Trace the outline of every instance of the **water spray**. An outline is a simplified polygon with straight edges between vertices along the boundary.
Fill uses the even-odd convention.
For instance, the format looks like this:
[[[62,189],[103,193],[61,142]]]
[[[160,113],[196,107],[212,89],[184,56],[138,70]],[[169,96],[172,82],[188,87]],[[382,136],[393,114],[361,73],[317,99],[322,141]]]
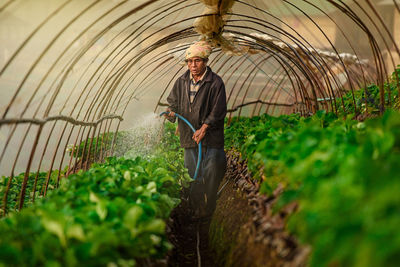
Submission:
[[[198,159],[196,168],[195,173],[193,177],[194,180],[196,180],[200,166],[201,161],[202,149],[202,145],[201,147],[202,142],[200,141],[198,144]],[[187,119],[180,115],[181,114],[174,113],[176,117],[180,119],[186,123],[191,129],[193,132],[193,134],[196,130]],[[163,116],[164,114],[168,114],[171,112],[165,111],[160,114],[160,116]]]

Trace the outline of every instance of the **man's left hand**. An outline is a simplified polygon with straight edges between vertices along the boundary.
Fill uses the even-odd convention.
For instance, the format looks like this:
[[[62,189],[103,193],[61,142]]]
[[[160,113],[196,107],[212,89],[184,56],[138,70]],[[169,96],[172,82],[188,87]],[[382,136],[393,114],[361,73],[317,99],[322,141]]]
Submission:
[[[210,125],[204,124],[203,123],[202,127],[193,134],[192,138],[198,145],[199,143],[204,137],[206,133],[206,131],[209,126]]]

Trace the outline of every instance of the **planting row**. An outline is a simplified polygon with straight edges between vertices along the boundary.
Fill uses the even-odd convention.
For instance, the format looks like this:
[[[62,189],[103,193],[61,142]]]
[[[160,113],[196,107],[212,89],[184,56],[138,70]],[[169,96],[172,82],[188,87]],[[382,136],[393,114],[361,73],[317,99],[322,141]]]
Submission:
[[[43,197],[47,191],[56,188],[60,180],[68,174],[83,168],[88,168],[92,162],[103,160],[106,156],[112,154],[117,157],[134,158],[137,156],[146,157],[151,157],[160,146],[164,146],[167,151],[171,150],[178,151],[178,139],[172,134],[175,130],[174,125],[166,125],[167,129],[164,133],[161,127],[154,128],[144,127],[135,128],[136,132],[128,131],[121,131],[116,134],[112,132],[108,132],[101,134],[97,137],[86,139],[75,146],[72,144],[68,145],[67,150],[70,156],[77,158],[73,160],[70,170],[67,165],[63,170],[53,170],[50,175],[48,172],[33,172],[29,173],[25,190],[23,207],[27,207],[33,203],[35,199]],[[23,182],[25,177],[25,173],[21,173],[12,177],[0,176],[0,216],[19,209],[20,195]],[[160,144],[162,138],[166,138],[170,141]]]
[[[261,183],[260,191],[265,194],[272,194],[273,190],[279,185],[284,187],[284,192],[275,207],[276,211],[295,200],[299,205],[299,210],[288,220],[288,227],[303,243],[313,246],[309,265],[314,266],[336,265],[341,266],[397,266],[400,253],[400,235],[397,230],[400,223],[400,178],[398,169],[400,158],[400,113],[388,110],[382,117],[360,122],[349,119],[338,119],[334,114],[322,112],[308,118],[302,118],[296,115],[284,116],[276,118],[265,115],[258,117],[235,120],[226,130],[226,149],[238,149],[247,162],[253,177]]]
[[[83,265],[94,266],[111,264],[125,266],[133,266],[145,259],[163,258],[170,247],[165,235],[165,222],[171,211],[179,203],[179,193],[183,184],[188,183],[190,179],[179,159],[180,155],[175,143],[168,140],[176,137],[168,130],[165,136],[166,140],[162,142],[155,155],[146,160],[138,157],[134,159],[108,158],[104,164],[94,164],[87,172],[81,171],[66,178],[61,179],[59,188],[48,193],[47,198],[42,198],[18,213],[12,213],[0,221],[0,263],[7,265],[24,266],[52,265],[57,266],[72,266]]]
[[[4,176],[0,177],[0,201],[3,204],[0,209],[0,216],[12,211],[18,210],[21,189],[25,175],[25,173],[22,173],[12,178]],[[44,194],[46,182],[48,179],[48,185],[47,190],[51,190],[55,188],[59,175],[59,171],[55,170],[49,176],[49,173],[45,172],[30,173],[28,177],[26,191],[27,192],[24,197],[24,203],[23,207],[27,207],[36,199],[41,198]],[[60,172],[60,178],[64,177],[64,172]],[[10,182],[9,189],[6,195],[7,186]],[[7,194],[6,201],[4,199]]]
[[[338,109],[339,114],[350,113],[355,112],[354,103],[356,104],[358,110],[357,111],[358,114],[369,114],[376,115],[380,114],[381,109],[380,92],[380,88],[376,84],[372,84],[358,90],[354,91],[354,101],[353,98],[353,94],[351,91],[345,94],[342,99],[338,98],[336,101]],[[400,65],[398,65],[396,69],[388,79],[383,85],[384,94],[383,95],[385,106],[394,107],[399,108],[400,106],[399,97],[398,99],[400,88]]]

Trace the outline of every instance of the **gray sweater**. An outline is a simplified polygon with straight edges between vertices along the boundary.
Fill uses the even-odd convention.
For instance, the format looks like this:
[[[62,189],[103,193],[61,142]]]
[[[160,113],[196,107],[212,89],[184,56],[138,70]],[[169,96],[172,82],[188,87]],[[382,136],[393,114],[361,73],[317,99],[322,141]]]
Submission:
[[[225,87],[222,79],[207,66],[208,69],[205,77],[201,82],[200,87],[192,103],[190,103],[189,95],[190,85],[190,74],[189,69],[180,77],[176,81],[167,99],[170,109],[176,113],[180,114],[190,122],[196,130],[200,128],[203,123],[207,124],[210,126],[207,130],[206,134],[202,142],[203,146],[215,148],[224,148],[224,119],[227,111]],[[181,147],[186,148],[190,148],[197,147],[197,144],[192,140],[193,132],[185,122],[178,120]]]

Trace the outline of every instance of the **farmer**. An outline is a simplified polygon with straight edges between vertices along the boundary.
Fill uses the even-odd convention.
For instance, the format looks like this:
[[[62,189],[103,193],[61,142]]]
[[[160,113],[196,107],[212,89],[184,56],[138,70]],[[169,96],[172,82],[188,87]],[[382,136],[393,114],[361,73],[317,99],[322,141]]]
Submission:
[[[189,69],[182,76],[177,79],[167,99],[169,105],[167,118],[173,122],[175,121],[174,112],[180,114],[190,122],[196,130],[195,134],[184,121],[179,120],[178,125],[180,136],[180,143],[184,150],[184,163],[191,177],[193,178],[196,168],[198,156],[198,144],[202,140],[202,160],[198,176],[195,181],[191,184],[189,191],[189,202],[195,218],[209,218],[214,212],[216,205],[218,187],[226,171],[226,158],[224,150],[224,120],[227,111],[225,87],[223,80],[206,65],[212,49],[210,45],[204,41],[199,41],[188,48],[185,55],[185,60]]]

